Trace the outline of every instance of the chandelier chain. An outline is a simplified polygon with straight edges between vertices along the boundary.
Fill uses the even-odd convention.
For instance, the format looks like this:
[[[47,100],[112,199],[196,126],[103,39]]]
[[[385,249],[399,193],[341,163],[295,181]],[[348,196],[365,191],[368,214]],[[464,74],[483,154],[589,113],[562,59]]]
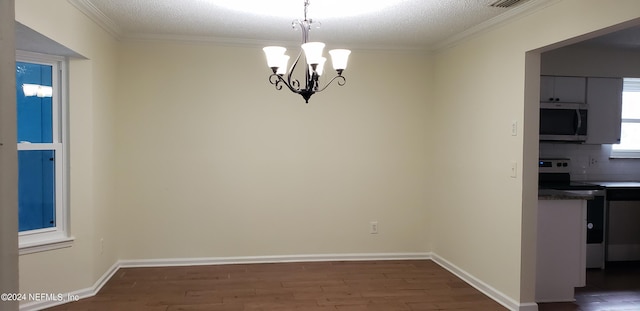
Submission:
[[[310,5],[310,0],[304,0],[304,20],[308,20],[307,19],[308,6]]]

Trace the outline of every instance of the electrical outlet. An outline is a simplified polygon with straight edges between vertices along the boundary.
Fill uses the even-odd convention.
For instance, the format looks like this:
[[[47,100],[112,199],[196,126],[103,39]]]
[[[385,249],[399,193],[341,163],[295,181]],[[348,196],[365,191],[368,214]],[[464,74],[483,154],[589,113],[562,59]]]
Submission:
[[[598,159],[592,156],[590,156],[589,159],[589,166],[592,167],[597,165],[598,163]]]
[[[517,121],[513,120],[515,121],[512,121],[511,128],[511,135],[513,136],[517,136],[518,130],[518,125]]]
[[[370,222],[370,234],[378,234],[378,223],[377,221],[374,221]]]

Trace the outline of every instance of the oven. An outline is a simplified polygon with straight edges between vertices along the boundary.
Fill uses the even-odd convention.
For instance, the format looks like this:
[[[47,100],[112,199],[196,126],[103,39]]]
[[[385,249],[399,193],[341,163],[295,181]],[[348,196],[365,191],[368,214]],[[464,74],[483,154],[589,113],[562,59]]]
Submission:
[[[606,194],[605,187],[587,182],[575,181],[571,180],[571,163],[570,159],[539,159],[539,189],[548,189],[568,191],[572,193],[579,192],[592,198],[587,201],[587,268],[604,268],[605,258],[606,212]]]

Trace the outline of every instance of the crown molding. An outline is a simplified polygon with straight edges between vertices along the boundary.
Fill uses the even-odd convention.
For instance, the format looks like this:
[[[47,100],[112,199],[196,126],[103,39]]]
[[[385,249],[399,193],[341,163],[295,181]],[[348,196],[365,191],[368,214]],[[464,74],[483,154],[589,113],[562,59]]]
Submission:
[[[127,33],[114,21],[97,8],[88,0],[66,0],[115,38],[121,41],[154,41],[177,42],[197,44],[215,44],[220,45],[253,47],[257,46],[272,45],[274,42],[256,39],[224,38],[201,36],[175,35],[164,35],[140,33]],[[521,18],[549,6],[561,1],[562,0],[530,0],[518,6],[485,22],[470,28],[432,46],[413,47],[399,46],[374,46],[364,45],[351,47],[359,50],[382,51],[393,51],[397,52],[402,51],[413,52],[420,51],[432,53],[449,48],[463,41],[467,40],[490,30],[516,18]],[[289,42],[284,45],[289,45],[293,42]]]
[[[515,19],[523,17],[560,2],[562,0],[530,0],[510,10],[476,26],[470,28],[435,45],[431,51],[435,52],[452,47],[461,42],[479,35]]]
[[[90,1],[86,0],[66,0],[75,7],[107,32],[112,36],[118,40],[121,40],[123,36],[123,31],[119,25],[114,21],[93,5]]]

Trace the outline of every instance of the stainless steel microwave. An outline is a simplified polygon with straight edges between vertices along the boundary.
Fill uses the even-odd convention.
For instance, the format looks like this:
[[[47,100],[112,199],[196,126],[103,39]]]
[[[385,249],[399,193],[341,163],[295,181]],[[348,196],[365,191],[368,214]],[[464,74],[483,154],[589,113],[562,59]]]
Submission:
[[[541,141],[554,141],[577,142],[582,142],[586,141],[588,124],[588,105],[579,103],[564,103],[542,102],[540,105],[540,127],[539,136]]]

